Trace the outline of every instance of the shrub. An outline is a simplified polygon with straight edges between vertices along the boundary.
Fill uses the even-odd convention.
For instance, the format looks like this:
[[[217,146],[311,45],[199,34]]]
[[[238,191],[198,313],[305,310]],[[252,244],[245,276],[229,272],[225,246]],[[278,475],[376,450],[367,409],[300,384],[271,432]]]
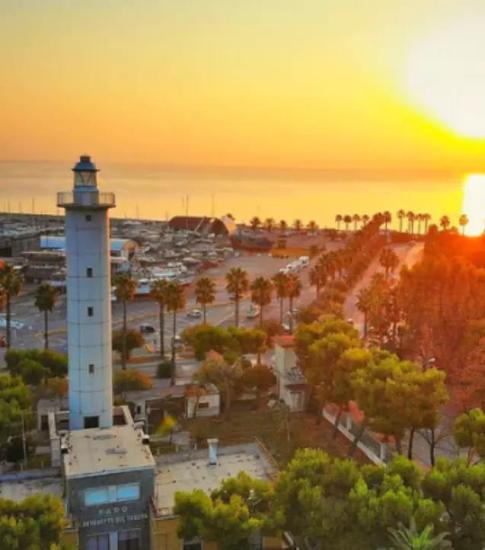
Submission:
[[[154,386],[150,377],[144,373],[133,369],[129,369],[127,370],[121,370],[115,373],[113,386],[114,386],[115,393],[122,393],[128,391],[148,390]]]
[[[144,339],[141,332],[131,329],[126,332],[126,359],[129,359],[133,350],[142,347],[144,344]],[[112,349],[117,352],[121,355],[123,350],[123,331],[114,331],[112,341]]]
[[[68,364],[67,355],[51,350],[41,350],[35,349],[25,350],[9,349],[5,355],[5,360],[7,364],[7,368],[12,375],[16,375],[23,376],[22,371],[26,369],[27,360],[30,366],[30,371],[35,370],[32,363],[37,363],[45,370],[42,378],[61,377],[67,375]],[[24,362],[24,367],[20,366]],[[34,379],[37,377],[33,374]],[[26,382],[29,383],[37,383],[35,382]]]

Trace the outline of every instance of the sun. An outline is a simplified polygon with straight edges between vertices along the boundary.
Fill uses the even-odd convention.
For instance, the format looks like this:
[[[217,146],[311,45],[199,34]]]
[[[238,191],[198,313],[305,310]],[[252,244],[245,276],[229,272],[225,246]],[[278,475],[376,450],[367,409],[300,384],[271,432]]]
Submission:
[[[471,174],[465,179],[464,188],[463,213],[467,215],[469,221],[466,227],[466,235],[481,235],[485,229],[485,174]]]
[[[454,21],[437,28],[422,39],[410,53],[405,65],[404,84],[407,93],[414,104],[429,115],[461,136],[485,140],[485,17],[477,16]]]

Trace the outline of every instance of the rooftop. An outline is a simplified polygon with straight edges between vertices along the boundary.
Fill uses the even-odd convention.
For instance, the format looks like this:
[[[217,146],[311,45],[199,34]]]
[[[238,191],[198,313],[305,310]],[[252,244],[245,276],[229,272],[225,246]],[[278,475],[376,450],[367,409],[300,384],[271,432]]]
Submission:
[[[156,513],[161,516],[172,514],[176,492],[200,489],[208,493],[219,487],[220,483],[227,478],[236,476],[243,471],[255,478],[269,480],[276,474],[277,470],[270,456],[257,442],[245,444],[218,448],[218,465],[209,465],[209,457],[207,449],[181,454],[163,455],[157,458],[157,468],[155,498]]]
[[[0,481],[0,497],[16,501],[20,501],[27,497],[31,496],[38,493],[45,494],[50,494],[62,498],[63,494],[63,485],[60,477],[52,476],[29,478],[20,474],[17,476],[13,475],[3,476]]]
[[[63,440],[63,444],[68,446],[68,452],[63,457],[66,478],[84,477],[129,470],[152,469],[156,465],[149,447],[142,442],[143,432],[132,425],[123,425],[110,428],[101,428],[70,431]]]

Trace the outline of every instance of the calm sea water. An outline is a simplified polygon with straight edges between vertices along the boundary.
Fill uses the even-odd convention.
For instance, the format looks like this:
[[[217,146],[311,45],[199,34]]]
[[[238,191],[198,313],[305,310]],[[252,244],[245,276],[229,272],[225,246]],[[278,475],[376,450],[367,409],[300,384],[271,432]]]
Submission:
[[[118,208],[111,214],[116,217],[134,217],[163,219],[186,212],[188,199],[188,213],[195,215],[220,215],[230,212],[239,220],[246,220],[255,215],[291,221],[298,218],[306,222],[313,218],[322,226],[333,226],[335,214],[370,214],[384,209],[394,213],[401,208],[418,212],[429,212],[435,220],[445,213],[455,221],[461,212],[463,198],[462,191],[465,174],[435,173],[358,173],[350,171],[303,172],[285,172],[218,169],[185,169],[146,165],[103,164],[99,177],[100,186],[103,190],[116,192]],[[55,192],[72,188],[71,164],[48,162],[0,162],[0,211],[47,212],[56,213]]]

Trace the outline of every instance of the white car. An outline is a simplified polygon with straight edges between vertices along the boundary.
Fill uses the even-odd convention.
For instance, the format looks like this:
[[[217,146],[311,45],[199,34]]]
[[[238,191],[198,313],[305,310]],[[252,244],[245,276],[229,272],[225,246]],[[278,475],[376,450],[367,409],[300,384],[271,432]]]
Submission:
[[[196,309],[193,309],[187,313],[187,317],[195,319],[200,319],[202,316],[202,312],[200,309],[194,308]]]
[[[252,304],[251,304],[246,314],[246,318],[249,319],[253,319],[259,316],[260,312],[260,307],[256,305]]]

